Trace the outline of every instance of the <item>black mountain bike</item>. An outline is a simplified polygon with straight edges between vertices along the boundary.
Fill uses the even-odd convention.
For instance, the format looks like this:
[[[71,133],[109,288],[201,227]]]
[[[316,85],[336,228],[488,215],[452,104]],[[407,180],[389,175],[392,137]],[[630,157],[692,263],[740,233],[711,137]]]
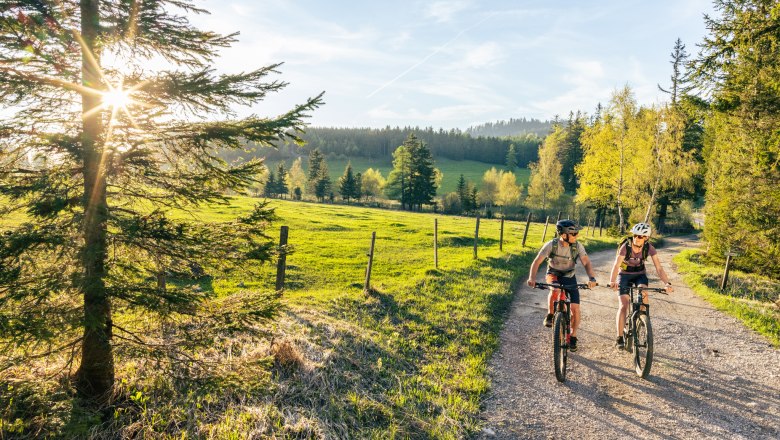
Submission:
[[[636,374],[645,379],[649,374],[652,365],[653,357],[653,335],[648,304],[643,304],[643,291],[651,291],[666,294],[666,290],[662,288],[657,288],[630,286],[630,295],[631,309],[626,318],[623,333],[625,346],[625,350],[633,354]],[[636,301],[634,300],[636,291]]]
[[[544,290],[548,288],[553,288],[554,309],[553,340],[553,358],[555,374],[558,381],[563,382],[566,380],[567,359],[571,334],[571,308],[570,295],[568,289],[576,288],[581,289],[588,289],[588,284],[567,285],[540,283],[536,283],[535,287]]]

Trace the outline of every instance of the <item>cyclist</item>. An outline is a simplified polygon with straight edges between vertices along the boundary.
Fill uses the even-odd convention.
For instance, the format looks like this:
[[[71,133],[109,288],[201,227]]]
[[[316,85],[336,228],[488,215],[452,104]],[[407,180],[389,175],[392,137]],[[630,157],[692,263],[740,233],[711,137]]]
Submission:
[[[666,291],[670,293],[674,291],[657,255],[656,249],[648,241],[652,232],[651,225],[642,222],[634,225],[631,230],[632,237],[624,242],[619,248],[611,273],[609,286],[618,291],[618,309],[616,317],[617,336],[616,341],[616,347],[622,349],[625,345],[622,333],[625,320],[629,305],[629,288],[632,284],[641,287],[647,287],[649,282],[646,274],[645,259],[649,256],[652,260],[659,278],[666,284]],[[645,291],[643,295],[643,303],[647,305],[649,292]]]
[[[531,287],[535,287],[537,272],[544,259],[548,260],[548,267],[546,275],[546,282],[575,286],[569,291],[571,302],[572,321],[571,326],[570,350],[574,352],[577,348],[577,339],[576,335],[580,319],[579,302],[580,304],[579,292],[576,286],[575,265],[579,258],[589,277],[588,286],[592,288],[597,285],[595,275],[589,258],[583,245],[577,241],[579,228],[574,221],[566,219],[556,222],[557,237],[543,245],[531,266],[527,284]],[[548,296],[548,313],[544,320],[544,325],[552,328],[554,302],[551,290]]]

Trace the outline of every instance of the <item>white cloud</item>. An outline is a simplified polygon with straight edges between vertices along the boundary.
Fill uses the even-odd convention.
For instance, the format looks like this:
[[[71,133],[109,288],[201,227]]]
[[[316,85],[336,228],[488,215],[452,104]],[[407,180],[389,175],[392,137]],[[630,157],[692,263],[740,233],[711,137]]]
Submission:
[[[497,64],[505,58],[504,53],[500,45],[494,42],[487,42],[471,49],[466,52],[460,64],[460,68],[483,68],[493,66]]]
[[[458,13],[466,9],[470,6],[470,2],[466,1],[438,1],[428,6],[425,11],[426,16],[434,19],[435,21],[440,23],[452,21],[453,17]]]

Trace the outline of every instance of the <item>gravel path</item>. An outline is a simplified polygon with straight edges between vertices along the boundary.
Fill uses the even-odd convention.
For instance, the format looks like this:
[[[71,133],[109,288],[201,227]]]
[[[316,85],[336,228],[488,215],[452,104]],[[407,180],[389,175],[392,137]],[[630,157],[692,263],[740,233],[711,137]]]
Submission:
[[[651,315],[655,338],[655,358],[648,380],[635,376],[630,354],[614,348],[614,322],[617,303],[616,292],[603,287],[581,291],[582,322],[579,332],[579,351],[569,355],[567,382],[562,384],[555,379],[552,361],[552,332],[541,325],[546,311],[546,292],[523,285],[517,293],[508,319],[502,332],[500,348],[491,361],[492,390],[486,400],[482,417],[486,424],[479,439],[551,438],[596,439],[625,437],[649,439],[723,438],[728,439],[780,439],[780,351],[772,347],[765,338],[747,329],[735,319],[715,310],[686,287],[670,260],[681,250],[697,245],[693,237],[667,239],[667,247],[658,250],[661,261],[675,287],[674,294],[651,296]],[[615,254],[613,250],[590,254],[600,284],[606,284]],[[653,268],[648,270],[652,286],[660,286]],[[587,280],[583,269],[578,267],[578,279]]]

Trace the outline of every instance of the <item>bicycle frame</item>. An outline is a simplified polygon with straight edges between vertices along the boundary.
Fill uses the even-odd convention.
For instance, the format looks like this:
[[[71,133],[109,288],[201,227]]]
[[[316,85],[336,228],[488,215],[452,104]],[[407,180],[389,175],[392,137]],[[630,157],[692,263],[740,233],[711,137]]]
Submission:
[[[536,283],[535,287],[543,290],[551,288],[554,302],[553,310],[555,315],[553,327],[554,334],[553,339],[553,359],[555,374],[558,381],[565,382],[567,360],[571,339],[571,308],[570,289],[577,288],[588,289],[588,284],[567,285],[544,283]]]
[[[649,374],[653,358],[653,344],[652,327],[650,323],[649,304],[644,304],[644,300],[643,291],[651,291],[666,294],[665,289],[634,286],[629,286],[629,292],[631,304],[631,311],[627,314],[623,332],[626,351],[634,354],[634,362],[636,374],[645,379]],[[636,291],[636,302],[634,299]],[[638,330],[643,329],[643,333]],[[640,337],[640,332],[644,336]]]

